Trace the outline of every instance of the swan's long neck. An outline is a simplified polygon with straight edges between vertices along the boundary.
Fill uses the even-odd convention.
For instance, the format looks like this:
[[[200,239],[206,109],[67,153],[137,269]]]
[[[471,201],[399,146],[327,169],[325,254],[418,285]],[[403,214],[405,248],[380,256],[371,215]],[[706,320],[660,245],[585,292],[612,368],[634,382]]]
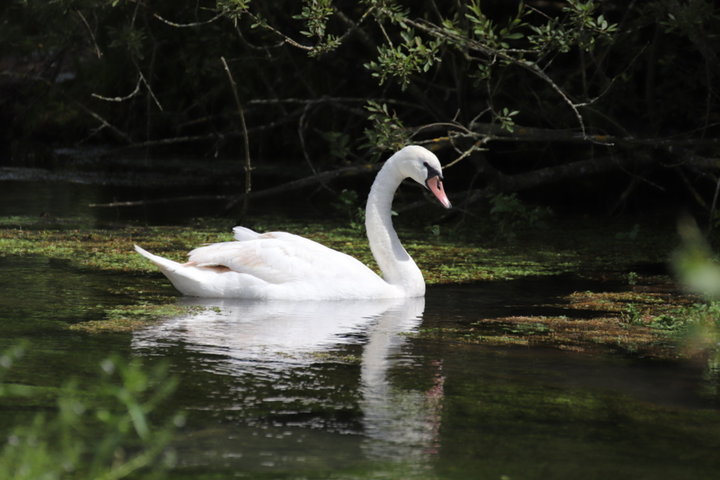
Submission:
[[[425,283],[421,272],[413,260],[402,246],[393,226],[391,218],[392,203],[395,192],[404,178],[391,158],[386,163],[378,174],[371,188],[366,207],[366,215],[365,224],[370,247],[375,259],[383,274],[384,279],[390,284],[401,288],[408,297],[420,296],[425,294]]]

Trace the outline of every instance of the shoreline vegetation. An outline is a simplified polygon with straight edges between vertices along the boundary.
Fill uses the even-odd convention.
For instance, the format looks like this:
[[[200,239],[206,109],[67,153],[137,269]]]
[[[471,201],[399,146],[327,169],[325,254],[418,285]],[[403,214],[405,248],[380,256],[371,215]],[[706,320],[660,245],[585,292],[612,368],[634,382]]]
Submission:
[[[681,240],[668,224],[665,229],[626,224],[622,219],[607,220],[600,230],[591,218],[572,217],[563,219],[553,218],[546,226],[508,237],[490,221],[482,226],[408,226],[400,222],[399,233],[406,247],[423,271],[428,285],[437,288],[454,285],[489,285],[528,280],[529,298],[520,299],[527,313],[485,317],[479,312],[476,321],[461,325],[449,323],[420,329],[414,336],[425,340],[504,346],[539,346],[579,352],[615,351],[625,354],[661,359],[707,359],[717,354],[717,331],[707,332],[716,320],[716,305],[682,290],[669,272],[669,261]],[[92,225],[81,219],[37,217],[1,217],[0,222],[0,256],[38,256],[67,263],[69,268],[127,276],[146,277],[137,283],[148,286],[147,276],[157,282],[153,288],[128,292],[137,302],[107,309],[102,319],[77,323],[68,328],[90,334],[130,331],[144,324],[180,314],[188,314],[193,307],[178,305],[176,294],[154,267],[132,252],[134,242],[162,255],[179,260],[195,245],[231,240],[231,222],[226,219],[196,219],[186,226],[154,226],[119,224]],[[251,225],[258,230],[285,230],[298,233],[354,256],[372,266],[372,258],[362,229],[354,222],[304,222],[296,219],[266,218]],[[560,277],[571,288],[538,296],[533,290]]]

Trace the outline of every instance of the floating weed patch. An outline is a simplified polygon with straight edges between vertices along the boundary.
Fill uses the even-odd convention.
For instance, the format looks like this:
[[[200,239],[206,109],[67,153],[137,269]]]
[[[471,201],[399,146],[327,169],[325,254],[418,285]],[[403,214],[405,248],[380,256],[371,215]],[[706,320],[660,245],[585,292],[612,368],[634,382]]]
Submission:
[[[530,343],[528,339],[518,336],[499,334],[495,334],[484,329],[479,329],[472,327],[467,328],[447,327],[438,327],[434,328],[425,328],[421,329],[416,332],[405,334],[408,336],[428,340],[439,340],[445,342],[450,342],[467,344],[502,345],[507,345],[528,346]]]
[[[555,275],[571,271],[577,267],[578,258],[568,253],[533,251],[529,255],[525,250],[509,248],[505,245],[489,247],[475,244],[466,244],[459,240],[457,243],[445,241],[437,244],[425,243],[409,243],[406,248],[424,272],[426,281],[433,284],[466,283],[478,281],[507,280],[530,276],[538,276]]]
[[[631,291],[609,292],[595,292],[589,291],[572,293],[565,298],[567,308],[578,309],[608,311],[621,312],[626,310],[629,305],[634,305],[640,308],[651,308],[655,310],[668,306],[675,306],[681,298],[679,295],[657,292],[638,292],[630,290]]]
[[[214,231],[195,231],[188,227],[139,227],[126,226],[115,228],[84,228],[62,229],[0,228],[0,255],[36,255],[71,261],[78,266],[96,270],[119,271],[139,271],[144,272],[157,271],[152,265],[133,252],[133,244],[141,243],[161,254],[182,261],[188,250],[204,243],[229,240],[232,234],[221,235]]]
[[[340,353],[341,352],[311,352],[309,355],[312,359],[318,362],[334,363],[338,363],[354,365],[360,365],[362,362],[362,357],[357,355]]]
[[[131,331],[148,323],[172,317],[194,315],[206,311],[207,307],[196,305],[162,304],[141,303],[141,304],[119,306],[106,310],[105,319],[88,321],[75,324],[69,327],[72,330],[90,333],[97,333],[102,332],[109,333],[126,332]]]
[[[474,322],[468,327],[423,329],[416,335],[421,338],[466,343],[498,345],[542,346],[581,352],[602,349],[611,349],[657,357],[675,357],[675,352],[668,345],[663,336],[649,328],[637,327],[630,329],[620,324],[616,317],[602,317],[578,320],[562,316],[505,316],[507,317],[489,318]]]
[[[670,249],[651,248],[641,243],[644,237],[628,242],[597,235],[596,226],[591,230],[582,224],[573,224],[574,230],[563,228],[545,230],[541,235],[521,236],[511,242],[484,235],[482,231],[467,228],[455,231],[446,228],[438,235],[427,232],[425,226],[413,229],[400,224],[398,231],[403,243],[423,272],[428,285],[503,280],[610,268],[615,270],[631,263],[666,260]],[[18,217],[1,217],[0,222],[0,255],[38,255],[69,260],[79,266],[99,270],[116,271],[157,272],[153,265],[133,252],[133,244],[139,244],[152,252],[179,261],[184,261],[189,250],[203,244],[232,240],[231,224],[226,220],[199,219],[189,226],[155,226],[109,225],[96,227],[81,219],[70,219]],[[355,228],[335,223],[303,222],[287,219],[267,218],[250,226],[257,231],[289,231],[309,238],[355,257],[374,268],[374,261],[364,235]]]
[[[669,279],[651,284],[640,284],[644,278],[640,277],[636,285],[626,285],[622,291],[578,291],[558,296],[554,301],[541,298],[538,304],[529,303],[521,307],[514,304],[507,308],[516,312],[520,307],[525,313],[502,314],[495,309],[490,317],[481,316],[468,323],[420,330],[416,336],[433,341],[440,340],[450,342],[495,345],[541,346],[580,352],[587,351],[609,350],[656,358],[675,358],[688,356],[688,349],[683,347],[690,325],[719,325],[713,329],[703,328],[703,342],[693,342],[708,347],[713,340],[717,343],[720,335],[708,335],[707,331],[720,332],[720,324],[708,319],[720,319],[720,304],[715,308],[694,306],[697,298],[670,289]]]
[[[501,328],[507,333],[514,335],[520,335],[524,337],[531,337],[541,335],[548,335],[553,332],[552,327],[547,323],[542,322],[541,320],[548,317],[538,317],[538,319],[526,322],[521,322],[509,323]]]
[[[660,356],[667,354],[668,336],[680,330],[684,313],[677,311],[693,301],[666,286],[648,286],[647,278],[621,266],[636,263],[665,260],[667,252],[638,238],[631,242],[597,234],[597,228],[584,230],[574,225],[575,229],[549,229],[538,235],[502,241],[468,230],[452,233],[446,228],[436,235],[423,229],[399,228],[399,236],[423,272],[428,284],[450,284],[508,280],[526,277],[550,276],[571,272],[611,272],[608,280],[625,286],[622,291],[612,292],[579,291],[558,299],[554,303],[536,306],[568,312],[543,316],[509,316],[493,319],[478,319],[482,324],[420,332],[424,336],[435,336],[462,342],[511,345],[549,345],[565,349],[578,350],[608,346],[629,351],[651,351]],[[34,255],[67,261],[76,268],[119,273],[149,273],[160,278],[156,267],[132,251],[134,243],[155,253],[179,261],[185,261],[187,251],[204,244],[232,240],[231,224],[224,220],[200,220],[189,226],[108,225],[96,227],[76,219],[57,219],[6,217],[0,221],[0,255]],[[354,227],[319,222],[309,223],[283,219],[265,219],[263,224],[256,223],[251,227],[258,231],[291,231],[351,255],[376,269],[366,238]],[[131,330],[154,319],[192,313],[187,306],[168,304],[168,297],[149,299],[144,295],[144,303],[138,306],[117,307],[104,313],[104,319],[75,324],[72,329],[90,332]]]
[[[157,226],[153,227],[115,226],[96,228],[68,223],[65,227],[43,221],[5,217],[5,223],[0,222],[0,255],[35,255],[67,260],[80,267],[106,271],[137,272],[157,272],[156,267],[133,252],[133,244],[139,244],[154,253],[179,261],[184,261],[189,250],[204,244],[232,240],[231,228],[225,225],[201,224],[185,227]],[[572,255],[547,252],[536,252],[529,256],[498,247],[492,248],[467,243],[460,239],[455,242],[445,240],[434,243],[437,238],[424,236],[422,241],[417,240],[418,232],[402,232],[401,237],[410,239],[405,245],[424,273],[428,284],[466,283],[475,281],[517,278],[530,275],[549,275],[567,271],[573,266]],[[300,224],[284,221],[278,224],[254,226],[258,231],[287,230],[307,237],[355,257],[374,268],[374,262],[365,236],[351,229],[324,224]]]

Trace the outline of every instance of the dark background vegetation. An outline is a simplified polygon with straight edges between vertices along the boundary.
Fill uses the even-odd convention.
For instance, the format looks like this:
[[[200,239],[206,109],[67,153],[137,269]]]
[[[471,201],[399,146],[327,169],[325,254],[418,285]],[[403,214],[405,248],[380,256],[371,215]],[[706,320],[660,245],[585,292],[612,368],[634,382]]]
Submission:
[[[262,181],[262,171],[285,170],[284,180],[302,179],[312,186],[332,180],[316,174],[329,171],[368,178],[367,163],[376,164],[401,144],[420,143],[434,150],[446,165],[459,160],[446,170],[447,189],[461,210],[470,212],[517,191],[524,201],[552,206],[556,210],[614,214],[690,209],[712,226],[720,183],[720,98],[720,11],[711,0],[585,1],[581,0],[471,1],[311,0],[307,1],[191,0],[10,0],[0,4],[0,167],[72,168],[58,159],[57,147],[103,147],[97,161],[110,165],[109,158],[138,155],[159,168],[171,153],[202,159],[210,172],[230,159],[240,167],[232,177],[237,192],[257,193],[278,183]],[[257,182],[246,182],[249,173]]]

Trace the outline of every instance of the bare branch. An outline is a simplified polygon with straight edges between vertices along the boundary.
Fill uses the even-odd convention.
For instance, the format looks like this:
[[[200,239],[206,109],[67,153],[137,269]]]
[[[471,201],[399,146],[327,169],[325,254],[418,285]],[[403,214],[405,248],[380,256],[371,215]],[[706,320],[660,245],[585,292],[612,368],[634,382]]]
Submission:
[[[444,170],[452,167],[461,161],[468,157],[475,152],[483,150],[482,146],[490,140],[490,136],[477,141],[469,148],[464,151],[455,159],[449,163],[444,166]]]
[[[165,111],[153,91],[149,83],[145,77],[139,65],[134,61],[133,61],[143,83],[147,89],[149,94],[153,100],[160,111]]]
[[[120,201],[105,203],[94,203],[88,204],[89,207],[94,208],[134,207],[138,206],[155,205],[177,203],[196,201],[210,201],[214,200],[219,201],[228,199],[228,195],[192,195],[190,196],[176,197],[134,201]]]
[[[252,189],[252,169],[249,145],[249,140],[248,131],[245,119],[244,110],[241,103],[237,89],[237,85],[233,77],[225,58],[222,56],[220,57],[229,80],[240,119],[244,142],[244,146],[245,162],[244,166],[245,174],[245,182],[243,206],[242,210],[244,215],[247,211],[249,199],[249,195]]]
[[[407,24],[440,39],[444,39],[451,38],[457,42],[475,50],[489,57],[495,57],[521,67],[525,69],[545,82],[555,91],[572,110],[578,122],[583,137],[587,137],[584,121],[578,109],[583,104],[578,104],[572,101],[566,93],[535,63],[509,55],[506,51],[494,49],[478,41],[463,37],[461,37],[450,31],[442,29],[434,25],[409,19],[403,19],[402,21]]]
[[[361,164],[322,172],[263,190],[240,195],[197,195],[169,198],[133,201],[125,201],[105,203],[93,203],[88,206],[96,208],[129,207],[158,204],[162,204],[197,201],[228,200],[226,210],[233,208],[247,196],[253,199],[257,199],[286,194],[291,191],[300,189],[315,185],[339,178],[373,173],[379,169],[380,164]]]
[[[250,194],[254,199],[264,197],[282,194],[295,190],[313,185],[322,184],[326,183],[337,178],[352,176],[362,174],[372,173],[381,167],[377,164],[363,164],[353,166],[345,167],[333,170],[321,172],[311,176],[285,183],[281,185]],[[226,210],[230,210],[239,202],[243,200],[244,195],[232,197],[226,206]]]
[[[103,54],[99,47],[94,34],[88,22],[83,14],[80,10],[75,10],[82,22],[86,28],[89,34],[95,49],[96,54],[99,60],[102,58]]]
[[[487,144],[491,141],[502,142],[585,143],[589,143],[611,146],[645,147],[670,149],[700,147],[715,147],[720,146],[720,138],[691,138],[650,137],[642,138],[630,136],[619,136],[599,134],[585,135],[573,130],[531,127],[516,125],[512,132],[505,130],[499,125],[492,123],[485,123],[473,122],[472,129],[468,128],[459,129],[455,124],[438,123],[426,125],[424,131],[438,130],[450,128],[446,135],[419,142],[423,144],[428,143],[451,143],[453,139],[463,138],[474,141],[482,141]],[[693,163],[697,164],[709,161],[693,155]]]
[[[5,76],[15,78],[19,78],[36,81],[42,83],[56,91],[71,102],[77,108],[97,120],[100,124],[99,130],[106,128],[110,130],[127,143],[131,143],[131,139],[129,135],[116,127],[96,112],[72,97],[54,83],[40,76],[36,75],[17,74],[12,72],[0,72],[0,76]]]
[[[106,97],[95,93],[91,93],[92,97],[105,101],[112,102],[116,102],[118,103],[126,101],[134,97],[139,94],[140,88],[142,81],[142,77],[138,75],[138,79],[134,90],[129,94],[125,96],[121,97]]]
[[[214,17],[208,20],[201,22],[194,22],[185,24],[181,24],[173,22],[164,18],[157,13],[153,13],[154,17],[166,24],[176,28],[191,28],[206,25],[214,22],[224,16],[222,12]]]
[[[157,139],[134,143],[125,147],[127,149],[155,147],[165,146],[177,144],[208,141],[216,141],[223,138],[234,138],[243,134],[242,132],[228,131],[229,132],[210,133],[198,135],[190,135]],[[247,128],[248,134],[273,129],[281,126],[292,121],[297,115],[301,114],[301,111],[294,111],[276,120],[263,125],[259,125]]]
[[[271,32],[282,39],[286,43],[297,48],[308,51],[312,51],[316,48],[313,46],[303,45],[282,32],[276,28],[270,25],[259,17],[248,10],[244,12],[255,21],[257,25],[259,25]]]
[[[347,31],[338,39],[339,43],[344,42],[346,38],[353,33],[360,30],[359,29],[360,26],[376,8],[375,6],[371,5],[363,14],[359,20],[355,22],[351,19],[343,12],[339,10],[335,12],[339,19],[349,27]],[[363,35],[363,41],[367,43],[368,39],[366,35]]]

